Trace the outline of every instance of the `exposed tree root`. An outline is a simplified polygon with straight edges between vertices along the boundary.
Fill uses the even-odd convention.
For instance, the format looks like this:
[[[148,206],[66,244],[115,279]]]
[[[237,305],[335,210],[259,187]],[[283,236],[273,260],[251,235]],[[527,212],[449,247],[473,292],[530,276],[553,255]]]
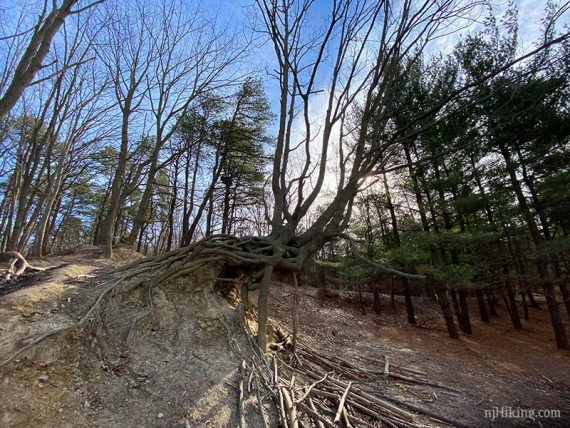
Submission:
[[[244,278],[243,271],[248,273],[248,285],[253,286],[251,280],[261,280],[259,285],[261,289],[258,305],[260,310],[258,342],[262,348],[266,349],[267,299],[272,272],[276,269],[288,271],[299,269],[295,262],[295,249],[274,243],[268,238],[255,238],[239,239],[230,235],[216,235],[204,239],[192,245],[171,251],[158,256],[144,258],[118,270],[115,275],[107,284],[86,313],[78,322],[43,333],[39,336],[27,338],[30,343],[18,350],[0,363],[1,368],[22,353],[48,338],[77,328],[82,329],[87,328],[97,317],[105,312],[105,305],[117,296],[126,294],[140,288],[148,292],[148,308],[134,318],[131,328],[140,320],[149,315],[152,309],[152,290],[157,286],[181,277],[190,275],[208,264],[219,264],[221,273],[225,270],[235,273],[239,278]]]
[[[276,270],[294,274],[297,269],[293,250],[272,244],[270,240],[258,238],[239,240],[231,236],[224,235],[207,238],[193,245],[155,257],[143,259],[117,271],[79,322],[46,332],[35,338],[0,364],[4,367],[17,356],[48,338],[75,329],[82,329],[100,325],[114,300],[136,290],[139,296],[148,296],[145,306],[131,318],[131,324],[127,337],[127,345],[137,322],[153,312],[153,289],[160,285],[163,290],[175,279],[195,273],[206,265],[214,265],[218,274],[225,281],[235,279],[237,286],[241,285],[243,302],[237,314],[255,318],[258,325],[257,341],[248,334],[251,351],[244,354],[232,334],[231,327],[225,324],[231,349],[243,362],[240,369],[240,396],[239,413],[242,427],[244,423],[243,400],[254,390],[262,420],[265,421],[263,401],[269,397],[276,405],[282,426],[293,428],[313,424],[320,427],[338,426],[341,420],[347,426],[380,426],[409,427],[418,426],[418,419],[429,420],[438,425],[461,426],[456,422],[388,396],[378,396],[376,391],[366,391],[362,382],[379,376],[347,361],[319,353],[280,327],[273,326],[270,341],[265,333],[267,328],[267,302],[272,272]],[[415,376],[413,371],[391,365],[388,375],[397,381],[420,383],[435,387],[440,386]],[[255,286],[256,281],[259,286],[258,316],[249,306],[247,290]],[[266,353],[268,345],[272,350],[271,354]],[[193,288],[199,288],[199,284],[193,284]],[[189,294],[196,290],[189,288]],[[242,325],[248,325],[244,318]]]
[[[18,278],[19,276],[24,274],[26,270],[39,271],[43,271],[50,268],[42,268],[33,266],[30,264],[28,262],[22,254],[16,251],[9,251],[0,253],[0,260],[4,261],[8,261],[8,267],[3,273],[3,281],[8,282],[12,281]]]

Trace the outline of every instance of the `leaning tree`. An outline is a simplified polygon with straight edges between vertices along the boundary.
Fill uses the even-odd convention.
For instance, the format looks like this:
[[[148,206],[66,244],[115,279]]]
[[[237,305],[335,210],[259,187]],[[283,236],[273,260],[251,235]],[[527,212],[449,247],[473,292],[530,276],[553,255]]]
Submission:
[[[275,73],[280,91],[277,135],[270,179],[271,204],[265,208],[271,231],[266,236],[240,237],[225,234],[210,236],[199,242],[135,263],[119,273],[119,278],[111,283],[79,324],[86,323],[109,297],[140,288],[149,292],[149,303],[152,308],[152,289],[180,277],[193,276],[207,265],[214,266],[220,282],[240,278],[242,293],[242,305],[248,306],[248,289],[259,286],[257,343],[266,350],[267,307],[270,281],[275,271],[292,276],[292,280],[307,260],[328,242],[339,237],[351,239],[343,233],[349,224],[355,198],[370,182],[370,178],[396,168],[397,154],[406,142],[459,108],[458,97],[474,91],[479,85],[550,46],[568,39],[568,34],[549,40],[533,51],[505,63],[478,79],[437,97],[405,126],[394,127],[404,84],[403,78],[420,60],[435,40],[469,23],[469,17],[483,3],[452,0],[430,1],[378,1],[336,0],[326,12],[313,0],[292,1],[257,0],[262,29],[270,41],[277,65]],[[373,267],[409,278],[423,278],[374,263]],[[317,27],[313,22],[326,22]],[[315,215],[316,205],[322,207]]]
[[[355,196],[370,183],[370,178],[396,168],[397,153],[407,141],[454,111],[456,99],[513,66],[552,45],[568,39],[568,34],[550,40],[531,52],[503,64],[479,79],[440,96],[405,126],[393,126],[404,84],[403,78],[421,59],[433,41],[464,25],[480,3],[454,0],[402,0],[397,2],[372,0],[335,0],[326,12],[313,0],[256,0],[263,30],[270,41],[277,63],[276,75],[280,90],[278,129],[270,181],[272,204],[266,208],[270,231],[266,236],[240,237],[224,234],[216,235],[172,251],[145,259],[119,270],[78,325],[82,326],[111,306],[105,304],[134,292],[150,306],[131,319],[130,329],[153,310],[153,289],[160,288],[163,296],[168,285],[185,276],[193,280],[189,293],[201,293],[214,288],[200,279],[215,277],[213,283],[226,280],[242,282],[242,307],[247,304],[248,290],[259,286],[257,343],[266,350],[267,307],[270,281],[274,271],[294,277],[307,260],[328,242],[339,237],[351,239],[343,233],[349,224]],[[373,267],[409,278],[419,277],[374,263]],[[50,332],[31,342],[29,346],[54,333]],[[199,272],[206,272],[210,276],[200,278]],[[326,23],[315,27],[314,22]],[[321,207],[315,215],[317,204]]]
[[[106,352],[121,353],[117,367],[121,372],[129,357],[137,364],[168,355],[168,389],[175,383],[187,383],[204,368],[197,366],[192,354],[214,340],[214,327],[221,328],[220,337],[228,339],[230,347],[238,344],[227,317],[235,322],[236,314],[216,291],[216,285],[226,281],[241,282],[241,316],[248,303],[248,291],[258,286],[257,342],[262,351],[267,349],[267,307],[271,277],[275,271],[291,276],[295,285],[296,274],[310,257],[330,241],[340,237],[351,240],[344,232],[348,227],[355,198],[375,177],[403,167],[397,164],[399,150],[405,153],[405,143],[459,108],[458,98],[520,62],[556,43],[567,40],[569,35],[553,38],[528,54],[509,61],[481,77],[430,101],[429,105],[403,126],[394,126],[404,86],[403,80],[435,40],[462,26],[480,2],[456,0],[334,0],[326,12],[315,0],[256,0],[263,29],[275,54],[280,94],[277,135],[270,180],[271,203],[265,208],[271,231],[266,236],[240,237],[227,234],[214,235],[174,250],[138,261],[111,274],[93,305],[79,321],[41,334],[0,364],[4,366],[23,351],[54,335],[93,324],[97,326],[97,340],[85,339],[85,354],[98,368]],[[252,358],[254,370],[264,371],[265,387],[279,389],[279,398],[287,404],[278,404],[281,418],[298,427],[297,407],[316,418],[320,415],[302,402],[316,385],[326,380],[344,391],[337,417],[341,414],[342,403],[349,393],[365,394],[367,405],[352,404],[370,415],[370,406],[379,406],[413,422],[413,415],[358,389],[325,374],[310,377],[311,386],[301,398],[294,401],[282,389],[275,356],[272,368],[261,352]],[[240,386],[240,426],[245,426],[243,399],[246,360],[242,360]],[[409,278],[418,277],[374,263],[373,267]],[[155,347],[144,349],[132,340],[142,340],[145,332]],[[285,382],[292,388],[299,370],[293,368],[295,375]],[[207,354],[208,363],[215,363],[219,354]],[[150,173],[148,186],[152,187],[154,176]],[[417,407],[398,401],[402,405],[421,411]],[[379,413],[372,412],[376,419],[385,420]],[[326,397],[337,398],[335,394],[324,392]],[[158,150],[153,158],[158,165]],[[439,420],[456,423],[440,416]]]
[[[568,38],[568,34],[556,38],[552,37],[534,51],[505,62],[478,79],[446,92],[435,98],[405,126],[395,129],[394,120],[398,113],[405,77],[418,63],[437,39],[469,23],[469,18],[483,3],[477,2],[466,3],[454,0],[430,1],[334,1],[323,26],[315,29],[311,25],[322,12],[312,0],[296,1],[257,0],[266,33],[271,41],[278,66],[276,73],[280,89],[279,125],[271,178],[273,209],[270,218],[271,232],[267,237],[233,241],[232,250],[227,253],[231,264],[233,260],[253,266],[254,277],[260,278],[258,344],[265,346],[266,305],[271,274],[275,269],[295,272],[328,241],[340,237],[351,239],[343,234],[349,223],[355,196],[370,183],[371,178],[391,170],[404,143],[461,108],[457,99],[518,63]],[[317,203],[325,206],[306,228],[305,219]],[[409,278],[422,278],[374,263],[376,268]],[[324,190],[334,195],[323,201]],[[315,112],[320,106],[322,111],[315,122]]]
[[[22,16],[17,20],[16,33],[7,35],[2,34],[0,41],[6,41],[8,46],[6,51],[5,64],[2,68],[0,82],[0,120],[4,120],[18,101],[26,88],[46,78],[45,76],[33,82],[38,72],[52,64],[45,65],[44,61],[49,52],[54,38],[68,16],[82,13],[105,0],[96,0],[92,2],[85,2],[77,0],[63,0],[60,5],[56,0],[51,2],[44,0],[41,12],[32,27],[25,30],[21,28],[25,21]],[[68,68],[77,66],[78,64],[66,64],[64,68],[57,70],[56,75]]]

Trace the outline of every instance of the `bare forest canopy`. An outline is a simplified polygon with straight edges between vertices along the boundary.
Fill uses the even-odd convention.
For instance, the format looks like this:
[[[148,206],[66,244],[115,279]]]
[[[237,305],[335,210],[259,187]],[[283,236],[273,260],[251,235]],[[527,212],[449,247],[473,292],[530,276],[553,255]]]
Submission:
[[[503,299],[516,329],[539,293],[546,299],[558,348],[570,348],[566,328],[570,312],[568,281],[570,270],[570,40],[567,28],[559,23],[568,17],[568,3],[547,2],[534,40],[526,40],[522,50],[516,3],[510,1],[500,13],[487,1],[427,0],[253,1],[225,19],[226,9],[184,1],[36,1],[37,10],[0,7],[0,249],[39,257],[82,244],[103,245],[108,258],[119,242],[150,256],[186,248],[205,238],[222,235],[215,257],[260,283],[260,329],[266,312],[267,287],[274,270],[300,276],[323,287],[360,287],[376,296],[386,290],[404,294],[410,323],[415,323],[413,298],[425,294],[439,301],[451,337],[459,338],[454,315],[462,332],[471,333],[468,298],[477,298],[482,321],[488,321],[498,299]]]

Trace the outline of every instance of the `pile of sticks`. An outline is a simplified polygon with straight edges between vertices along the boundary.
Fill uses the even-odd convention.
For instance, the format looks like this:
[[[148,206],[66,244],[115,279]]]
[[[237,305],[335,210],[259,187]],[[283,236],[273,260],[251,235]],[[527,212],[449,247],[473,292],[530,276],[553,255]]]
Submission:
[[[452,391],[454,389],[425,380],[425,373],[412,369],[391,366],[388,358],[384,358],[384,372],[369,371],[339,358],[321,353],[299,340],[294,353],[290,345],[291,337],[281,328],[275,328],[275,336],[281,340],[272,345],[272,352],[265,354],[256,345],[254,340],[249,340],[254,351],[251,358],[242,362],[240,387],[240,414],[241,426],[245,427],[244,409],[245,391],[256,394],[264,426],[267,426],[263,397],[270,397],[274,403],[280,424],[283,428],[299,428],[313,426],[320,428],[329,427],[396,427],[400,428],[462,426],[460,423],[407,402],[391,397],[387,394],[380,394],[367,384],[381,376],[433,387],[441,387]]]

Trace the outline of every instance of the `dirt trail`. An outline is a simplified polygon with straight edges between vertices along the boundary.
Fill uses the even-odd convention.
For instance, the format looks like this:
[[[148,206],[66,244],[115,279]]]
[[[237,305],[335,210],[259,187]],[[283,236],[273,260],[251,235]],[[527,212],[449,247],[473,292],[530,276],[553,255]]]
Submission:
[[[20,356],[0,372],[0,427],[88,426],[107,427],[197,427],[236,426],[237,381],[239,360],[228,350],[228,329],[216,318],[209,317],[209,312],[233,314],[225,301],[198,293],[189,297],[188,282],[156,288],[154,299],[156,311],[148,321],[139,323],[137,339],[127,347],[123,332],[127,331],[122,318],[98,336],[104,343],[91,336],[74,337],[78,332],[51,339]],[[570,353],[555,350],[546,309],[531,309],[531,320],[522,331],[513,330],[505,313],[487,325],[473,319],[474,334],[455,342],[447,337],[439,313],[433,302],[417,300],[416,304],[420,328],[407,325],[403,303],[399,301],[391,309],[385,297],[381,316],[353,302],[350,296],[327,298],[317,295],[315,289],[301,288],[300,335],[312,347],[344,358],[379,375],[367,387],[461,422],[470,427],[501,426],[540,426],[526,419],[499,419],[493,424],[484,417],[484,410],[504,406],[562,410],[562,418],[541,420],[543,426],[567,426],[570,419]],[[98,247],[85,247],[65,255],[32,261],[39,266],[55,268],[43,272],[31,273],[16,283],[0,289],[0,361],[25,344],[24,339],[78,321],[100,292],[102,285],[117,266],[137,259],[141,256],[127,249],[118,249],[115,263],[105,261]],[[383,377],[385,355],[391,363],[426,372],[429,379],[452,388],[429,387]],[[277,283],[272,287],[271,312],[278,321],[290,326],[292,291],[290,286]],[[249,427],[259,426],[254,402],[246,403]],[[274,417],[268,399],[265,407],[268,415]],[[118,306],[117,315],[125,310]]]

